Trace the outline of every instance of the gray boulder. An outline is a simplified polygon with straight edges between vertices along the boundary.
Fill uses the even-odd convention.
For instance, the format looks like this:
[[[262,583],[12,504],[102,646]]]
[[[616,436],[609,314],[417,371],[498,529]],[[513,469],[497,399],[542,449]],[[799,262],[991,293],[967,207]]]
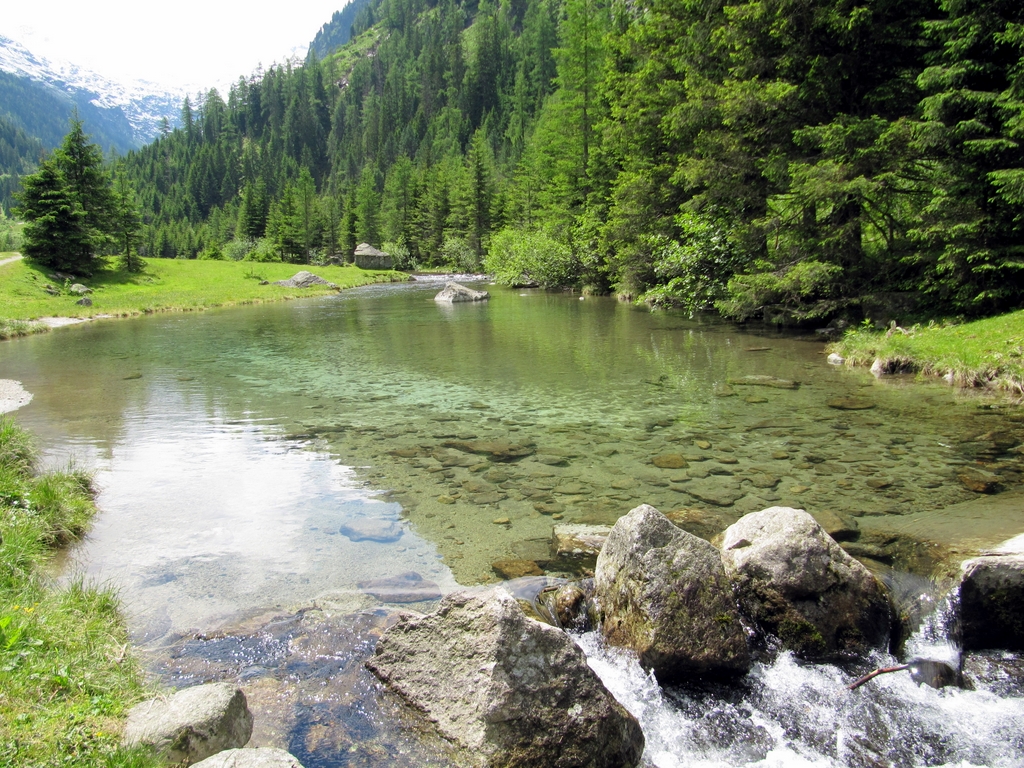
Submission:
[[[263,747],[252,749],[232,749],[223,751],[198,763],[193,763],[193,768],[303,768],[302,764],[292,754],[280,749]]]
[[[477,291],[457,283],[452,282],[448,282],[442,290],[435,297],[435,301],[443,303],[472,302],[490,299],[488,291]]]
[[[588,665],[584,654],[563,631],[526,617],[516,600],[501,588],[477,595],[461,591],[445,596],[436,612],[423,616],[405,616],[384,634],[367,666],[394,692],[427,717],[444,737],[465,749],[465,765],[544,768],[637,766],[645,744],[639,724],[611,695]]]
[[[303,270],[298,272],[292,277],[285,280],[276,281],[272,284],[285,287],[298,288],[307,288],[316,285],[324,285],[335,289],[339,289],[337,285],[326,280],[308,271]]]
[[[148,700],[130,709],[123,739],[125,746],[146,745],[161,753],[170,764],[185,761],[195,763],[224,750],[242,747],[248,742],[252,732],[253,721],[243,691],[228,683],[214,683],[181,690],[169,697]]]
[[[1024,649],[1024,553],[986,555],[965,561],[959,589],[963,648],[967,650],[994,648],[1019,651]]]
[[[80,283],[75,283],[68,288],[69,292],[81,295],[84,295],[92,292],[91,289]]]
[[[661,681],[671,681],[694,675],[742,674],[748,670],[751,661],[746,638],[718,549],[708,542],[675,526],[655,508],[647,504],[637,507],[616,522],[597,560],[595,575],[595,595],[603,613],[602,630],[610,643],[635,649],[643,666],[653,670]]]
[[[734,584],[742,611],[764,632],[777,638],[782,647],[809,658],[840,658],[860,655],[887,642],[890,625],[890,607],[885,589],[864,566],[844,551],[806,511],[785,507],[772,507],[744,516],[725,531],[722,546],[722,559],[727,573]]]

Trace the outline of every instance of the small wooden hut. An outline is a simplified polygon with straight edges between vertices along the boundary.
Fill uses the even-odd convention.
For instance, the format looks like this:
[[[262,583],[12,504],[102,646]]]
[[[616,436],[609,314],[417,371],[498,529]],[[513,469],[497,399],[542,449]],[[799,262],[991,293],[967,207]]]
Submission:
[[[355,263],[360,269],[385,270],[393,269],[394,263],[390,255],[382,251],[375,248],[367,243],[362,243],[354,250],[354,259]]]

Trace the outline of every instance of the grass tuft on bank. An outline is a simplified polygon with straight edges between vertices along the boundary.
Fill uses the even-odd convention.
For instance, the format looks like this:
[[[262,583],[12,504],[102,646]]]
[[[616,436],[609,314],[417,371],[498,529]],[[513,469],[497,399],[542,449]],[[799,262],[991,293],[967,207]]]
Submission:
[[[869,328],[857,328],[847,332],[843,339],[829,346],[828,351],[838,353],[851,365],[872,365],[877,359],[885,369],[912,371],[945,377],[950,383],[962,386],[987,386],[1024,396],[1024,309],[1011,313],[962,324],[935,324],[877,331]]]
[[[26,260],[14,261],[0,266],[0,339],[40,331],[39,324],[25,322],[44,317],[92,317],[98,315],[126,316],[166,311],[191,311],[226,306],[292,299],[333,293],[333,289],[323,286],[302,289],[271,285],[274,281],[285,280],[304,268],[343,288],[409,279],[401,272],[363,270],[353,266],[330,266],[316,267],[272,262],[268,263],[163,259],[145,259],[143,272],[132,274],[119,269],[111,260],[92,277],[78,280],[90,290],[91,307],[76,303],[84,297],[70,291],[71,282],[54,276],[53,272]]]
[[[29,435],[9,418],[0,415],[0,765],[27,768],[61,766],[70,767],[143,768],[158,765],[146,751],[120,749],[119,739],[127,709],[145,695],[137,665],[128,651],[128,637],[114,592],[89,586],[78,580],[60,587],[48,579],[43,570],[56,549],[82,536],[95,510],[90,476],[76,469],[36,474],[36,455]]]

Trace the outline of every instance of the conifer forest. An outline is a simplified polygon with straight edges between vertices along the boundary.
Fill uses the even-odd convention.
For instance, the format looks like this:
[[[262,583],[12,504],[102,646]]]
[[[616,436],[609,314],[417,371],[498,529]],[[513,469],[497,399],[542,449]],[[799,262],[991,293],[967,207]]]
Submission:
[[[907,294],[919,310],[977,316],[1020,307],[1024,287],[1024,6],[1016,0],[781,0],[372,0],[360,7],[339,48],[296,65],[275,66],[183,104],[181,126],[122,159],[123,171],[137,190],[143,221],[138,252],[149,257],[274,259],[313,264],[348,257],[361,241],[385,249],[402,265],[486,269],[503,281],[603,292],[692,311],[714,307],[727,316],[793,322],[853,313],[869,294]]]

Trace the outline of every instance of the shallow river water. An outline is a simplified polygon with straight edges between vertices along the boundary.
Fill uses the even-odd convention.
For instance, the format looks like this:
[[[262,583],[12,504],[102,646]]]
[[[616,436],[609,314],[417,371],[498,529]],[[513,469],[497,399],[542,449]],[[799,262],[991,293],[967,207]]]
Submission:
[[[102,513],[67,567],[119,589],[134,634],[163,682],[181,686],[213,678],[242,679],[257,712],[256,742],[288,747],[308,766],[448,764],[444,748],[411,735],[361,665],[396,603],[427,611],[439,592],[500,581],[509,561],[540,563],[547,575],[511,584],[525,595],[566,572],[546,555],[554,524],[610,524],[638,503],[652,503],[690,531],[709,539],[745,513],[777,504],[805,508],[842,533],[846,547],[903,592],[939,599],[924,576],[948,574],[962,557],[1024,532],[1021,480],[1024,419],[1015,407],[938,384],[889,379],[826,364],[822,343],[812,338],[746,330],[718,321],[648,313],[607,299],[496,289],[487,304],[438,306],[435,283],[367,287],[320,299],[192,314],[97,322],[0,345],[0,378],[18,379],[35,397],[17,419],[43,438],[50,461],[74,460],[96,471]],[[580,639],[607,683],[644,722],[651,765],[1024,765],[1024,709],[1015,657],[975,659],[977,691],[922,690],[895,674],[858,699],[842,693],[852,672],[785,658],[759,668],[736,690],[662,691],[628,659],[588,637]],[[992,497],[969,489],[981,482],[1000,492]]]

